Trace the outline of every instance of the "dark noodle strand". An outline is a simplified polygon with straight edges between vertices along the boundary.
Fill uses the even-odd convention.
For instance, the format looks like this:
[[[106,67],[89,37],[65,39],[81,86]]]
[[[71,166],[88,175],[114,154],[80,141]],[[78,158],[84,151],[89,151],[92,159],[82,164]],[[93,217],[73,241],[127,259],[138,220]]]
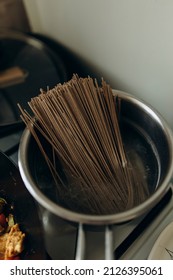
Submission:
[[[148,190],[146,184],[140,175],[139,170],[134,169],[133,165],[127,157],[122,138],[119,123],[119,118],[121,105],[119,99],[113,92],[110,86],[103,79],[100,87],[97,80],[93,80],[91,77],[83,78],[74,75],[71,80],[63,84],[59,84],[52,89],[45,91],[42,90],[39,95],[31,99],[28,103],[33,115],[33,117],[19,106],[22,119],[32,134],[40,149],[46,161],[56,183],[58,198],[70,209],[90,214],[107,214],[120,212],[131,208],[145,200],[148,195]],[[46,149],[40,139],[40,134],[52,148],[52,157],[50,158]],[[68,179],[64,182],[56,165],[58,159],[61,163],[65,177]]]

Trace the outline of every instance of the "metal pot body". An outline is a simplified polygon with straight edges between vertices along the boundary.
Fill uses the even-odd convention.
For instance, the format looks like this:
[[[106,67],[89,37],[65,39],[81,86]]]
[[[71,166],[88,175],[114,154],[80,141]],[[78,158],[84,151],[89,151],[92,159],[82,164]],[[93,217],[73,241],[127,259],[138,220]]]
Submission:
[[[48,168],[44,166],[40,174],[40,168],[44,165],[37,147],[28,129],[24,130],[19,149],[19,167],[21,175],[26,186],[29,191],[38,203],[40,211],[40,217],[42,221],[44,231],[46,248],[52,259],[71,259],[75,258],[75,251],[79,249],[75,249],[76,239],[80,248],[79,252],[80,258],[83,254],[82,252],[85,248],[84,244],[86,240],[85,231],[85,226],[93,227],[104,227],[104,239],[109,248],[105,249],[108,259],[111,255],[111,249],[113,237],[113,231],[109,229],[113,225],[120,224],[139,217],[147,212],[160,201],[169,188],[173,172],[173,142],[172,134],[167,124],[161,116],[155,110],[145,103],[133,96],[123,92],[118,91],[114,91],[115,95],[119,98],[121,105],[121,123],[122,135],[126,146],[131,154],[137,156],[143,167],[147,173],[147,180],[151,193],[150,197],[145,201],[139,205],[127,211],[122,212],[109,215],[89,215],[75,212],[65,208],[61,205],[57,204],[54,199],[46,195],[43,189],[45,184],[48,192],[52,182],[47,181]],[[78,231],[76,225],[80,226]]]
[[[42,224],[45,246],[47,252],[51,259],[62,259],[60,260],[69,259],[75,259],[76,246],[77,234],[77,226],[74,224],[65,219],[63,219],[57,215],[54,214],[45,208],[38,204],[38,208],[40,219]]]

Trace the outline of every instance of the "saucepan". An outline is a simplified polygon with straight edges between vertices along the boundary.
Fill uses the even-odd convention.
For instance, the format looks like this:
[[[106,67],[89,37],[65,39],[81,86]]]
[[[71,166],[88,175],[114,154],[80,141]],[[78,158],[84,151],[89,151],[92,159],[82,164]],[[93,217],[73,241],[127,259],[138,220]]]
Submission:
[[[99,246],[105,245],[105,259],[113,259],[114,241],[113,227],[138,218],[148,213],[164,196],[170,187],[173,171],[173,140],[172,133],[168,125],[161,115],[154,109],[143,101],[132,95],[124,92],[114,90],[114,92],[119,98],[121,102],[120,121],[120,127],[125,148],[129,154],[131,154],[142,168],[149,189],[150,195],[144,202],[128,210],[122,212],[109,215],[89,215],[67,209],[64,205],[60,205],[56,199],[56,192],[51,174],[38,147],[29,130],[26,128],[22,136],[19,148],[19,169],[25,185],[28,190],[37,202],[41,221],[43,226],[45,246],[48,253],[52,259],[81,259],[86,258],[87,244],[88,241],[87,236],[88,231],[93,231],[95,240],[93,243],[97,244],[97,233],[104,232],[104,241]],[[94,252],[98,248],[92,248]]]

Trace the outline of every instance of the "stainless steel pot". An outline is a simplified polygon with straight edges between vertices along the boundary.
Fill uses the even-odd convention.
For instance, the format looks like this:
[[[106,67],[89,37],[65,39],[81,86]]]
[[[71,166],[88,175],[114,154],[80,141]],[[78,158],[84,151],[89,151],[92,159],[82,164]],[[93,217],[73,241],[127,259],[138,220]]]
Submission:
[[[85,258],[85,252],[86,232],[88,228],[95,231],[104,229],[105,233],[105,258],[109,259],[113,258],[113,235],[112,226],[116,224],[120,224],[136,218],[146,213],[155,205],[160,201],[169,188],[173,172],[173,139],[172,134],[167,124],[159,114],[154,109],[135,97],[126,93],[119,91],[113,91],[121,99],[121,128],[124,144],[128,153],[137,160],[143,169],[151,195],[146,201],[130,210],[119,213],[108,215],[89,215],[75,212],[65,208],[64,206],[56,203],[54,191],[48,169],[35,142],[27,128],[25,130],[21,139],[19,150],[19,167],[21,175],[26,187],[38,203],[40,215],[42,221],[45,239],[45,244],[48,254],[54,259],[78,259]]]

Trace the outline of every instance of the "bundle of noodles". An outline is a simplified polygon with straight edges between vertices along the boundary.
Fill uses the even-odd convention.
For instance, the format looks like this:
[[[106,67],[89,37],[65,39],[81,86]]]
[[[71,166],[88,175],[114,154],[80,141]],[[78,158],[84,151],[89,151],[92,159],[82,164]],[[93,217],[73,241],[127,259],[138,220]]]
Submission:
[[[134,171],[131,164],[126,155],[121,136],[118,117],[119,113],[119,107],[118,97],[115,97],[110,86],[103,79],[100,87],[96,81],[89,77],[85,78],[80,78],[75,74],[71,80],[63,84],[59,84],[51,90],[43,91],[37,96],[33,98],[28,103],[35,117],[30,115],[27,111],[22,109],[20,105],[21,117],[31,132],[42,152],[56,182],[57,192],[58,199],[70,209],[89,214],[107,214],[120,212],[131,208],[145,200],[148,194],[146,185],[142,180],[139,172]],[[51,146],[53,156],[50,158],[39,138],[40,133]],[[66,178],[65,182],[60,175],[58,168],[56,168],[56,157],[61,163]]]

